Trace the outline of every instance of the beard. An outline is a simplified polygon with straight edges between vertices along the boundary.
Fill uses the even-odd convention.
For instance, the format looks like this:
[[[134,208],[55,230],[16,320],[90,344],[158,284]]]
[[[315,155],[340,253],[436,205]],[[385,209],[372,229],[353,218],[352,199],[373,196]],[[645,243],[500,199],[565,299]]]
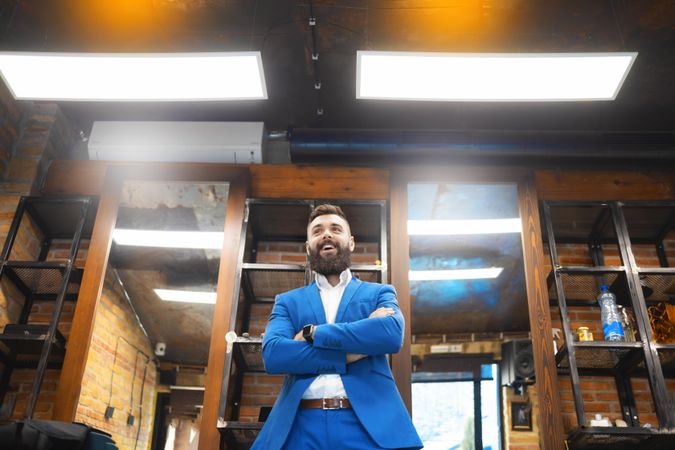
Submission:
[[[351,250],[346,246],[342,246],[333,241],[327,241],[336,248],[336,254],[329,257],[323,257],[320,253],[320,246],[310,250],[308,256],[311,269],[316,272],[325,276],[334,275],[339,275],[351,266]],[[322,245],[326,243],[327,242],[323,242]]]

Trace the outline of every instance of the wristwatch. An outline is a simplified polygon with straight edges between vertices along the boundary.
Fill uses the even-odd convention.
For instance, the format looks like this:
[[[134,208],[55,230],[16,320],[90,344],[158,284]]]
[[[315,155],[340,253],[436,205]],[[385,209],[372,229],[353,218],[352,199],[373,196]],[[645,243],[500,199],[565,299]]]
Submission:
[[[303,327],[302,331],[302,335],[305,340],[312,345],[313,341],[312,332],[314,327],[312,324],[308,324]]]

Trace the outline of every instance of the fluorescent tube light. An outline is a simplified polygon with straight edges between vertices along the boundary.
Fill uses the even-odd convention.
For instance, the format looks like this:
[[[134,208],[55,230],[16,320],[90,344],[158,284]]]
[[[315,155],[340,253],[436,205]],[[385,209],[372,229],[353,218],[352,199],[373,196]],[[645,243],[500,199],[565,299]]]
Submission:
[[[154,289],[155,292],[161,300],[166,301],[191,303],[216,304],[216,292],[193,291],[158,289]]]
[[[218,53],[113,54],[0,52],[0,73],[15,97],[22,100],[101,101],[213,101],[266,99],[267,95],[260,52]]]
[[[356,98],[362,99],[409,100],[432,101],[569,101],[614,100],[637,56],[636,52],[616,53],[557,53],[525,54],[427,53],[357,51],[357,69]]]
[[[113,230],[113,240],[119,245],[149,247],[181,248],[204,249],[222,249],[223,243],[223,232],[169,231],[143,230],[120,229]]]
[[[519,233],[522,231],[521,218],[512,218],[510,219],[494,219],[472,220],[408,220],[408,235],[467,235],[488,234]]]
[[[491,268],[473,269],[437,270],[409,271],[409,281],[437,281],[458,280],[481,279],[493,279],[498,277],[504,269],[496,266]]]

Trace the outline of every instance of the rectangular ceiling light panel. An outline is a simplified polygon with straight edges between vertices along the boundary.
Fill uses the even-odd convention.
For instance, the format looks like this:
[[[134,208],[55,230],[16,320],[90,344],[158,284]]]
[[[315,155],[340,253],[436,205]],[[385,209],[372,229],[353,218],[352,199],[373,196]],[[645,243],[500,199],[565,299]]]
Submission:
[[[408,220],[408,234],[412,236],[415,235],[466,235],[489,234],[518,233],[522,231],[521,218],[512,218],[508,219],[490,219],[468,220]]]
[[[459,280],[482,279],[493,279],[498,277],[504,269],[500,267],[491,267],[493,268],[469,269],[437,270],[429,270],[409,271],[409,281],[442,281]]]
[[[116,245],[150,247],[175,248],[206,249],[211,249],[218,250],[222,249],[224,236],[223,232],[170,231],[159,230],[147,230],[115,229],[113,232],[113,239]]]
[[[190,303],[216,304],[216,292],[192,291],[162,289],[154,289],[155,292],[161,300],[166,301]]]
[[[85,101],[213,101],[266,99],[267,95],[260,52],[214,53],[117,54],[55,53],[34,53],[0,52],[0,73],[15,97],[22,100]]]
[[[357,99],[366,99],[436,101],[583,101],[615,99],[638,53],[584,53],[500,54],[388,52],[358,51],[357,56]]]

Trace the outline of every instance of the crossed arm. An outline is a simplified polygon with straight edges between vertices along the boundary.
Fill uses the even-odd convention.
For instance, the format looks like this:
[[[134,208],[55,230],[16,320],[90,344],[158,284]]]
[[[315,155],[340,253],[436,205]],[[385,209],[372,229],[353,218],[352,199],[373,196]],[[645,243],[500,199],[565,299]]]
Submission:
[[[275,374],[298,374],[345,373],[347,364],[357,361],[367,356],[380,355],[399,352],[403,337],[403,318],[398,306],[393,288],[384,284],[379,292],[375,310],[367,318],[348,323],[323,324],[314,327],[314,341],[312,345],[303,340],[300,332],[293,326],[285,299],[281,297],[275,304],[263,341],[263,358],[267,372]]]

